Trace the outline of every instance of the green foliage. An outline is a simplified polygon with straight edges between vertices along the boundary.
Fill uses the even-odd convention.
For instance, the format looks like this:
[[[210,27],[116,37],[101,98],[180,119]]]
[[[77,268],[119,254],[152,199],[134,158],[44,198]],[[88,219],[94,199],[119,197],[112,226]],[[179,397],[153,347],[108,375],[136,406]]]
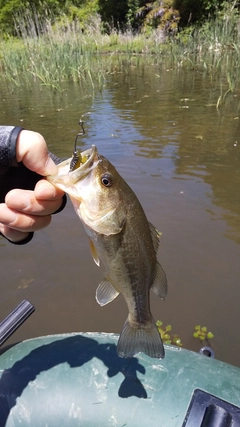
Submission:
[[[119,72],[127,70],[129,64],[138,63],[139,58],[131,53],[154,53],[156,41],[154,36],[147,39],[141,34],[134,35],[129,31],[125,33],[113,31],[108,35],[103,33],[98,18],[82,31],[82,23],[78,20],[72,21],[66,16],[52,26],[43,20],[38,25],[46,31],[40,36],[35,36],[34,29],[36,24],[35,18],[26,13],[18,20],[20,38],[9,37],[6,41],[0,40],[0,59],[1,79],[12,82],[18,86],[26,84],[32,85],[33,80],[51,88],[59,87],[65,81],[71,81],[86,85],[90,83],[92,87],[102,85],[107,75],[112,72]],[[128,56],[117,55],[118,52],[125,52]],[[102,53],[113,53],[116,55],[102,55]],[[26,32],[26,25],[30,26]],[[31,36],[30,28],[33,28]]]
[[[156,323],[158,330],[161,336],[162,340],[164,344],[172,344],[176,345],[180,347],[182,346],[182,342],[178,335],[177,334],[173,334],[169,333],[172,331],[172,326],[170,325],[166,325],[166,327],[163,327],[163,322],[159,320]]]
[[[180,17],[178,12],[173,6],[173,0],[164,0],[160,2],[156,1],[149,3],[147,3],[137,11],[137,15],[141,24],[143,31],[148,33],[150,29],[158,29],[162,30],[166,34],[172,34],[176,33],[178,28],[178,24]]]
[[[69,7],[67,13],[61,16],[57,20],[57,24],[58,30],[61,26],[63,29],[69,25],[69,24],[76,25],[77,22],[80,27],[82,31],[89,27],[89,25],[93,25],[97,20],[99,9],[98,0],[85,1],[87,0],[81,2],[81,7],[77,6],[73,4]]]
[[[143,0],[128,0],[128,10],[126,16],[126,20],[127,24],[131,26],[131,28],[135,29],[139,29],[139,28],[141,24],[141,20],[139,20],[138,14],[138,10],[145,5],[145,1]]]
[[[52,16],[51,12],[39,14],[35,11],[26,9],[17,16],[17,25],[14,30],[18,33],[19,43],[9,33],[0,39],[0,61],[1,77],[15,82],[20,85],[22,81],[29,79],[29,75],[50,86],[62,81],[85,81],[91,79],[92,65],[90,56],[96,56],[98,63],[96,69],[100,69],[99,76],[103,76],[112,71],[113,56],[101,55],[97,56],[98,53],[126,53],[129,61],[140,61],[136,54],[146,55],[144,61],[154,53],[154,63],[171,63],[171,67],[189,67],[209,73],[210,78],[219,78],[219,97],[216,101],[216,108],[219,109],[239,91],[240,71],[240,50],[239,11],[227,2],[214,21],[207,21],[199,28],[193,25],[171,37],[162,37],[162,31],[148,27],[148,32],[140,32],[128,27],[124,32],[115,29],[109,30],[109,34],[104,33],[101,19],[99,15],[99,0],[66,1],[67,13]],[[131,0],[132,10],[141,4],[139,0]],[[0,0],[0,6],[13,6],[14,1],[5,2]],[[22,4],[26,5],[27,1],[15,0],[17,5]],[[164,4],[170,6],[173,0],[165,0]],[[61,3],[53,0],[54,5]],[[2,9],[0,7],[0,18]]]
[[[193,0],[173,0],[174,6],[179,12],[181,17],[180,24],[183,28],[184,27],[190,24],[197,23],[202,23],[208,19],[213,19],[227,7],[232,10],[240,7],[236,0],[227,1],[225,0],[203,0],[199,1]]]
[[[104,23],[111,27],[117,28],[121,27],[125,23],[127,18],[126,18],[128,10],[128,1],[126,0],[118,0],[117,2],[113,0],[100,0],[98,1],[99,5],[99,11],[102,19]]]
[[[9,2],[1,0],[0,3],[0,27],[2,31],[2,32],[9,33],[13,33],[14,31],[14,14],[17,14],[21,12],[21,10],[24,10],[24,3],[26,3],[22,0],[10,0]]]
[[[86,27],[94,16],[98,13],[104,25],[105,30],[109,32],[112,28],[123,30],[130,27],[135,31],[141,29],[147,34],[155,29],[159,29],[168,34],[176,34],[179,26],[179,21],[182,28],[194,24],[201,24],[208,19],[218,18],[225,19],[226,14],[238,13],[240,6],[236,0],[229,1],[225,0],[160,0],[148,2],[144,0],[46,0],[0,0],[0,30],[2,34],[14,35],[18,34],[17,28],[19,16],[25,13],[26,10],[40,20],[45,16],[47,11],[48,19],[51,25],[58,20],[64,20],[66,16],[74,22],[77,20],[81,22],[82,28]]]
[[[0,0],[0,30],[2,33],[6,33],[10,35],[15,35],[17,31],[19,17],[25,14],[26,10],[33,16],[38,17],[42,16],[46,16],[46,12],[47,13],[52,24],[54,22],[55,18],[66,11],[65,2],[64,0],[42,0],[44,1],[36,0],[9,0]]]
[[[106,28],[114,28],[123,29],[130,25],[132,29],[139,27],[139,23],[137,15],[137,12],[140,7],[144,6],[146,0],[98,0],[99,7],[99,11],[102,20]]]
[[[90,2],[85,2],[85,4],[80,7],[74,6],[74,5],[70,7],[68,12],[68,16],[70,16],[71,20],[79,20],[84,26],[84,24],[88,24],[92,17],[96,16],[99,10],[98,1],[99,0],[93,0]]]

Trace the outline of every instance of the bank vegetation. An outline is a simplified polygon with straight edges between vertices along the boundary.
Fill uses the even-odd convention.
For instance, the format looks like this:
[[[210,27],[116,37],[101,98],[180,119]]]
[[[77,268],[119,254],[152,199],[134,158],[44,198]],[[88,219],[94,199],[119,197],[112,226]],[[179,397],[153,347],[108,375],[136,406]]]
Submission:
[[[205,0],[198,2],[191,0],[166,0],[147,3],[139,0],[128,0],[116,2],[112,0],[65,1],[51,0],[46,2],[15,0],[0,0],[0,30],[1,34],[0,51],[0,77],[19,86],[33,80],[57,89],[62,81],[89,82],[93,87],[97,80],[100,85],[109,73],[118,72],[127,72],[128,66],[137,66],[144,56],[144,62],[159,67],[189,67],[209,73],[210,78],[217,73],[221,74],[225,89],[219,102],[229,93],[235,93],[239,85],[240,63],[240,26],[239,3],[235,1]]]

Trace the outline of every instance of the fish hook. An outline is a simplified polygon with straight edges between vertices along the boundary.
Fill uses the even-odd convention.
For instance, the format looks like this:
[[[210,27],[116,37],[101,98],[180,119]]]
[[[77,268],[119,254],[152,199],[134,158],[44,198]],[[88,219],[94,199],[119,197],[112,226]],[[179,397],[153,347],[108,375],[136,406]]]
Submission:
[[[76,135],[74,145],[74,150],[72,154],[72,159],[71,159],[69,172],[71,172],[75,170],[76,168],[80,166],[82,158],[80,153],[78,152],[77,147],[77,143],[79,136],[81,136],[85,135],[85,130],[83,124],[84,123],[80,118],[79,123],[80,127],[81,125],[81,131]]]

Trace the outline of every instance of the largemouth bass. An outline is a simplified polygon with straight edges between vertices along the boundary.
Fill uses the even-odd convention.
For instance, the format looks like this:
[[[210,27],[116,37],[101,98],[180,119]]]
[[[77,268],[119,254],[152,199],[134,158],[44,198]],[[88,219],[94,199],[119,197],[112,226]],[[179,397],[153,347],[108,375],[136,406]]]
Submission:
[[[167,292],[167,281],[166,276],[156,256],[159,244],[160,233],[149,223],[138,199],[132,190],[108,160],[99,154],[96,147],[92,145],[92,148],[81,153],[81,158],[85,160],[76,169],[69,171],[70,159],[58,164],[58,175],[47,177],[49,181],[69,195],[77,214],[80,218],[90,239],[90,247],[93,258],[98,267],[101,261],[106,268],[106,274],[96,291],[96,301],[103,306],[114,300],[121,292],[126,302],[129,313],[118,342],[117,351],[120,357],[130,357],[142,351],[150,357],[159,358],[164,358],[164,349],[161,338],[150,310],[149,292],[151,288],[160,298],[165,299]]]

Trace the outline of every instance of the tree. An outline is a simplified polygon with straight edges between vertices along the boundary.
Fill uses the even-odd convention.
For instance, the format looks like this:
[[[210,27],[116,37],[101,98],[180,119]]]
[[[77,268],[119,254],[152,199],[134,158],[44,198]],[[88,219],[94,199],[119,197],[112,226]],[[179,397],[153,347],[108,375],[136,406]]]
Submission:
[[[56,17],[63,13],[67,11],[66,0],[42,0],[44,1],[36,0],[0,0],[0,30],[5,33],[11,34],[12,35],[16,34],[16,20],[20,19],[21,16],[25,16],[26,10],[34,16],[46,15],[46,11],[49,12],[49,20],[54,21]]]
[[[220,0],[197,0],[199,1],[193,0],[173,0],[174,6],[179,12],[181,17],[180,25],[184,27],[190,23],[197,23],[195,22],[201,23],[205,20],[210,18],[214,18],[217,14],[217,13],[230,4],[232,4],[232,8],[239,7],[239,2],[236,0],[232,1]]]
[[[141,21],[142,30],[147,31],[153,29],[158,29],[162,31],[166,34],[173,34],[177,31],[178,27],[178,23],[180,18],[178,10],[173,8],[173,0],[166,0],[160,1],[158,0],[153,2],[146,4],[137,11],[138,16]]]
[[[126,16],[128,11],[128,1],[126,0],[118,0],[117,2],[113,0],[99,0],[99,11],[102,19],[104,23],[108,24],[115,27],[121,27],[125,24],[126,20]]]

